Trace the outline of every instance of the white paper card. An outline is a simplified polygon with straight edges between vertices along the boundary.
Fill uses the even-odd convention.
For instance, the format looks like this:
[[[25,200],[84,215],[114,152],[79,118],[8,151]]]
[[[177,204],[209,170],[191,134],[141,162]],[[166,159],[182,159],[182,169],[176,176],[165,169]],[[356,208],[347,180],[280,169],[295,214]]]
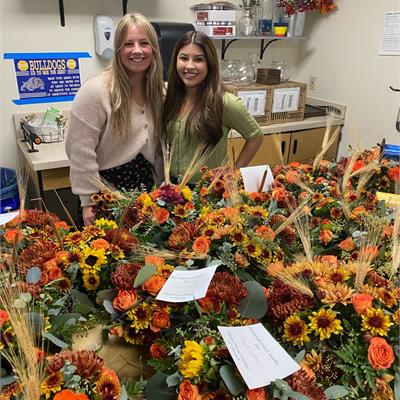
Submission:
[[[383,32],[381,36],[379,55],[400,55],[400,11],[394,11],[385,13],[384,22],[384,27]]]
[[[251,115],[254,116],[261,116],[265,115],[266,90],[256,90],[254,91],[238,91],[238,96],[242,101]]]
[[[293,87],[291,88],[285,88],[275,89],[273,93],[273,100],[272,113],[294,111],[298,110],[300,91],[300,87]]]
[[[5,224],[11,221],[17,216],[19,215],[19,211],[14,211],[16,212],[12,212],[4,213],[0,214],[0,226]]]
[[[274,180],[272,172],[268,165],[262,165],[260,166],[253,166],[241,168],[240,169],[241,174],[243,179],[245,190],[248,192],[258,192],[260,187],[265,170],[267,170],[267,174],[261,192],[269,190],[272,186]]]
[[[209,267],[198,270],[192,270],[188,271],[184,270],[174,270],[156,297],[157,300],[166,301],[175,303],[191,301],[205,297],[210,283],[215,273],[217,266]]]
[[[218,328],[237,367],[244,380],[249,388],[253,389],[265,386],[277,379],[282,379],[290,375],[301,368],[275,339],[269,333],[261,323],[253,325],[236,327],[218,327]]]

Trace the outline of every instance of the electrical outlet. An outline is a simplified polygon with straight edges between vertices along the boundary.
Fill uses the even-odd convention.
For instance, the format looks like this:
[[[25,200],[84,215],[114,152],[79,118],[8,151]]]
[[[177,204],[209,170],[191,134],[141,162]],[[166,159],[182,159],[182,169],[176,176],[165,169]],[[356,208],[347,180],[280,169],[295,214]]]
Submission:
[[[310,76],[309,79],[309,89],[312,90],[316,90],[316,85],[317,77],[313,76]]]

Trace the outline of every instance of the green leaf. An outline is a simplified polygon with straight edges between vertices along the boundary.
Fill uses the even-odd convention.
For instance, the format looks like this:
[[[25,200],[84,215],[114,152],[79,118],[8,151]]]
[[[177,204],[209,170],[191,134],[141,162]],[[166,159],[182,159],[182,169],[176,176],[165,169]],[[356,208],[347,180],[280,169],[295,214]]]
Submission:
[[[289,384],[285,381],[281,379],[277,379],[273,382],[277,388],[278,389],[285,392],[290,391],[291,391],[291,388]]]
[[[177,386],[181,383],[183,379],[179,372],[178,371],[173,374],[167,377],[166,382],[168,386],[168,387],[172,387]]]
[[[324,393],[328,400],[329,399],[338,399],[343,397],[349,394],[349,392],[346,387],[338,385],[333,385],[326,389]]]
[[[309,397],[301,393],[296,391],[291,390],[286,394],[290,397],[289,398],[297,400],[309,400]]]
[[[126,390],[125,385],[122,385],[121,392],[119,400],[129,400],[128,395]]]
[[[57,346],[61,348],[68,348],[68,344],[64,342],[50,333],[48,332],[44,332],[43,335],[43,337],[47,339]]]
[[[265,315],[267,311],[267,307],[268,303],[262,286],[258,282],[254,281],[248,281],[243,283],[248,290],[248,294],[246,298],[242,299],[238,308],[240,312],[242,317],[247,318],[256,318],[260,319]]]
[[[73,289],[71,292],[71,297],[74,303],[77,304],[84,304],[91,307],[94,311],[95,310],[95,306],[94,305],[87,295],[78,291],[78,290]]]
[[[232,366],[228,365],[223,365],[219,370],[220,375],[225,384],[232,395],[236,396],[241,393],[244,389],[244,387],[242,383],[235,374],[233,369]]]
[[[83,315],[89,314],[89,313],[94,311],[95,309],[89,305],[82,303],[80,304],[76,304],[74,310],[75,311]]]
[[[80,319],[81,315],[82,314],[76,313],[66,313],[68,314],[59,315],[52,317],[50,321],[53,328],[53,331],[56,331],[62,328],[67,325],[69,326],[70,325],[76,323],[76,321]]]
[[[134,282],[134,288],[136,288],[141,285],[148,279],[153,276],[156,272],[156,266],[149,264],[150,265],[146,265],[143,267],[141,269],[138,273]]]
[[[297,353],[294,360],[299,364],[300,364],[303,359],[305,355],[305,350],[301,350],[301,351]]]
[[[37,335],[40,335],[42,332],[44,328],[44,324],[42,316],[39,313],[35,312],[31,312],[27,314],[27,319],[32,327],[33,332]]]
[[[7,386],[11,384],[16,381],[16,378],[13,376],[12,376],[8,375],[10,376],[5,376],[0,378],[0,387]]]
[[[394,389],[395,399],[400,399],[400,372],[397,372],[395,375]]]
[[[145,396],[146,400],[176,400],[177,394],[174,388],[169,388],[166,382],[168,375],[160,373],[157,373],[147,380],[145,391]]]
[[[96,302],[98,305],[102,305],[104,300],[111,300],[111,301],[117,296],[118,292],[118,290],[116,289],[104,289],[106,290],[102,290],[97,293]]]

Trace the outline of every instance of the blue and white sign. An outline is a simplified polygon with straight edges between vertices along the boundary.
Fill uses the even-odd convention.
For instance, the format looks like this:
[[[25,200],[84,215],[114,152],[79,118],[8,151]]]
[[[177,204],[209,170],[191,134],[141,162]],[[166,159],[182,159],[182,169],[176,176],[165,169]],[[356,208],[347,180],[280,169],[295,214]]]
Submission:
[[[72,53],[4,53],[4,59],[13,59],[19,98],[13,101],[16,105],[39,103],[73,101],[76,93],[81,85],[81,81],[79,63],[79,58],[91,58],[90,54],[86,52],[76,52]]]

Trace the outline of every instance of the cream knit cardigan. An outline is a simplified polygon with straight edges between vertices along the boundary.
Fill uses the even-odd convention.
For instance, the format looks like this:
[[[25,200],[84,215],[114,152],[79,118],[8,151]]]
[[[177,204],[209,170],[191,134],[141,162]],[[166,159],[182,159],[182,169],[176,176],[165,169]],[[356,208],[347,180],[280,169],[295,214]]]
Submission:
[[[86,81],[76,95],[70,115],[69,126],[66,141],[66,152],[70,161],[70,180],[73,193],[80,195],[81,206],[92,205],[91,195],[99,191],[95,183],[100,178],[99,171],[119,166],[128,162],[135,158],[139,152],[153,165],[156,179],[161,169],[162,158],[153,128],[153,121],[149,107],[141,107],[132,102],[132,131],[124,135],[115,135],[111,130],[111,109],[109,91],[109,72],[104,72]]]

